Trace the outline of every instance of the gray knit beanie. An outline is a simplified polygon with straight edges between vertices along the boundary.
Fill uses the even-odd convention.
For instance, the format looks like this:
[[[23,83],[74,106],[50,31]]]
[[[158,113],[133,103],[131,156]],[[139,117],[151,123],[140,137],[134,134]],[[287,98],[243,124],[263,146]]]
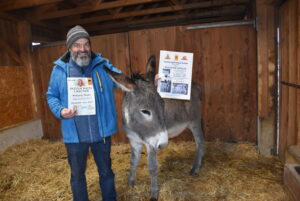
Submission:
[[[78,25],[74,27],[69,30],[67,34],[66,44],[68,49],[70,48],[73,43],[77,40],[81,38],[85,38],[89,40],[90,42],[90,37],[88,33],[82,26]]]

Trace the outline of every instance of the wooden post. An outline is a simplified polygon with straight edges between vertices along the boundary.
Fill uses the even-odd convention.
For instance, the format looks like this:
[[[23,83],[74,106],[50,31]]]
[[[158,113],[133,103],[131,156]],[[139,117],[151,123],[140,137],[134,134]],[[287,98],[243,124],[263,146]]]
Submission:
[[[280,122],[279,155],[281,160],[286,163],[290,161],[291,156],[295,157],[291,150],[293,146],[300,146],[300,122],[299,124],[300,116],[300,111],[299,107],[300,103],[300,91],[298,87],[300,84],[300,67],[299,62],[300,50],[299,46],[300,42],[299,20],[300,12],[299,6],[300,4],[298,0],[285,1],[279,8],[280,26],[280,69],[281,77],[280,75],[281,87],[281,94],[280,117]]]
[[[296,35],[297,33],[296,38],[299,40],[296,40],[297,44],[296,45],[297,57],[296,55],[297,61],[296,66],[298,75],[297,76],[297,84],[300,84],[300,2],[298,1],[296,1],[296,10],[297,28],[299,28],[295,31],[297,31]],[[298,129],[297,136],[297,145],[300,145],[300,120],[299,122],[300,116],[300,107],[299,109],[300,101],[300,94],[298,91],[297,95],[297,99],[298,103],[297,112],[298,117],[297,120],[297,131]]]
[[[276,147],[275,136],[276,138],[275,123],[275,107],[274,103],[275,93],[272,94],[272,90],[275,90],[275,46],[276,37],[275,39],[275,6],[268,0],[256,0],[257,26],[257,36],[258,70],[258,147],[261,154],[269,154],[273,152]]]
[[[36,89],[37,86],[35,81],[36,77],[34,76],[33,67],[31,56],[31,28],[30,24],[26,21],[20,21],[17,28],[18,34],[18,39],[20,50],[20,58],[22,59],[23,63],[23,64],[26,69],[28,80],[28,87],[30,88],[32,99],[32,111],[34,112],[33,117],[35,118],[39,118],[37,102]]]

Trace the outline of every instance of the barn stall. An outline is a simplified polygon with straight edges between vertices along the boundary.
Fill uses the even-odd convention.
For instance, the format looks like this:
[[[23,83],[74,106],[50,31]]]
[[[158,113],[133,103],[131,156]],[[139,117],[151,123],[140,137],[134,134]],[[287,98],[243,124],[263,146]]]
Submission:
[[[299,92],[299,51],[300,25],[299,21],[300,3],[296,0],[278,1],[260,0],[214,0],[208,1],[176,0],[108,1],[66,1],[61,0],[25,1],[10,0],[1,3],[0,22],[1,27],[0,38],[1,56],[0,62],[1,96],[0,123],[1,172],[0,191],[2,200],[71,200],[66,156],[61,141],[60,123],[51,113],[45,101],[45,95],[54,61],[66,51],[65,38],[67,30],[77,24],[84,26],[91,35],[93,51],[100,52],[127,75],[134,71],[144,73],[147,59],[151,54],[159,58],[159,50],[194,52],[193,74],[192,79],[203,87],[202,124],[206,141],[205,146],[206,154],[203,167],[198,176],[192,177],[186,175],[191,165],[193,146],[191,134],[188,130],[172,141],[168,147],[159,154],[159,168],[160,200],[299,200],[299,174],[291,166],[299,163],[300,146],[298,100]],[[145,162],[139,165],[141,179],[135,187],[129,188],[126,184],[129,168],[129,155],[128,142],[121,124],[121,116],[118,115],[119,133],[114,135],[113,158],[119,200],[147,200],[149,195],[149,180]],[[95,168],[89,161],[88,175],[89,191],[92,200],[99,200],[100,194],[98,190]],[[117,90],[115,96],[118,114],[121,114],[122,92]],[[32,42],[38,42],[41,44],[33,47]],[[33,138],[42,140],[26,141]]]

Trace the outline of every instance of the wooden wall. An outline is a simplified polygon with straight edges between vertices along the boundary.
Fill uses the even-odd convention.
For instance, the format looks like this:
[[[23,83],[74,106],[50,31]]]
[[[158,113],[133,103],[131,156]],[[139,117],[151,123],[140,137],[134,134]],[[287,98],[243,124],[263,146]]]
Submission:
[[[194,52],[193,77],[193,81],[202,85],[204,90],[203,115],[203,126],[206,140],[214,140],[238,142],[243,141],[252,142],[256,142],[256,132],[257,100],[256,89],[257,85],[256,66],[256,37],[254,27],[250,26],[236,26],[216,28],[188,30],[183,26],[129,32],[131,62],[133,69],[144,72],[147,57],[154,54],[159,58],[159,51],[164,50],[190,52]]]
[[[135,31],[127,33],[106,35],[92,38],[92,46],[94,50],[103,53],[104,57],[108,58],[119,68],[128,75],[130,64],[134,72],[145,72],[145,67],[147,59],[150,55],[155,54],[159,59],[159,50],[163,49],[174,51],[179,51],[194,52],[194,57],[193,80],[203,85],[204,92],[203,115],[203,122],[206,140],[214,140],[239,142],[241,141],[256,142],[257,116],[257,97],[256,90],[257,86],[256,55],[256,35],[253,26],[241,26],[217,28],[192,30],[187,31],[185,26],[179,27],[170,27]],[[43,97],[46,92],[53,61],[59,57],[65,50],[64,45],[44,48],[38,49],[35,53],[36,64],[41,69],[42,85],[42,101],[44,101],[43,120],[46,138],[59,138],[59,127],[51,115]],[[119,124],[120,126],[121,100],[122,95],[120,91],[116,93],[117,108],[119,116]],[[122,130],[119,135],[115,135],[114,142],[124,142],[126,139]]]
[[[0,19],[0,52],[1,56],[0,63],[0,106],[0,130],[11,127],[38,117],[36,109],[34,105],[35,101],[33,86],[33,81],[32,70],[29,62],[29,46],[30,38],[29,40],[30,30],[29,25],[25,22],[6,19]]]
[[[60,120],[54,117],[47,105],[46,100],[46,93],[48,86],[49,81],[53,66],[53,62],[65,53],[66,49],[66,45],[58,45],[51,47],[43,48],[39,48],[38,51],[34,50],[32,58],[33,58],[33,64],[37,72],[39,79],[39,86],[40,86],[38,94],[37,101],[41,103],[41,107],[40,107],[44,138],[49,139],[56,140],[61,138]]]
[[[92,45],[94,51],[102,53],[105,58],[109,58],[112,64],[113,64],[123,72],[129,76],[129,72],[130,63],[129,54],[128,33],[120,33],[118,34],[113,34],[95,37],[93,38]],[[123,94],[121,90],[115,90],[115,99],[118,115],[118,123],[119,131],[118,135],[113,135],[113,140],[115,143],[122,142],[127,142],[124,131],[120,128],[122,128],[122,121],[121,116],[122,102]]]
[[[280,55],[281,63],[280,61],[281,71],[281,92],[280,115],[280,146],[279,152],[280,158],[284,160],[285,156],[285,152],[289,145],[300,145],[300,75],[300,5],[299,1],[295,0],[289,0],[281,6],[279,11],[280,19]]]

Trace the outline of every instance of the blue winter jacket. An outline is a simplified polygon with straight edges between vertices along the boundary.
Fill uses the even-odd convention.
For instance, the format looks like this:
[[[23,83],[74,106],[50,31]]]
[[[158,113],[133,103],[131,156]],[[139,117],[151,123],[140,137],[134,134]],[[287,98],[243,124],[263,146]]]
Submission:
[[[96,112],[98,123],[101,138],[107,137],[112,135],[117,132],[117,117],[115,108],[114,93],[114,89],[115,85],[106,72],[104,68],[108,68],[113,71],[117,73],[121,73],[121,71],[116,68],[110,63],[108,59],[102,57],[100,54],[92,52],[92,63],[93,69],[91,73],[92,75],[92,80],[95,92],[96,106]],[[77,132],[74,118],[63,118],[61,115],[61,110],[64,108],[68,108],[68,100],[67,77],[69,77],[69,66],[68,64],[70,56],[69,51],[54,63],[55,65],[51,74],[50,80],[47,93],[47,101],[51,111],[57,118],[61,119],[62,134],[65,143],[75,143],[79,142],[79,140]]]

